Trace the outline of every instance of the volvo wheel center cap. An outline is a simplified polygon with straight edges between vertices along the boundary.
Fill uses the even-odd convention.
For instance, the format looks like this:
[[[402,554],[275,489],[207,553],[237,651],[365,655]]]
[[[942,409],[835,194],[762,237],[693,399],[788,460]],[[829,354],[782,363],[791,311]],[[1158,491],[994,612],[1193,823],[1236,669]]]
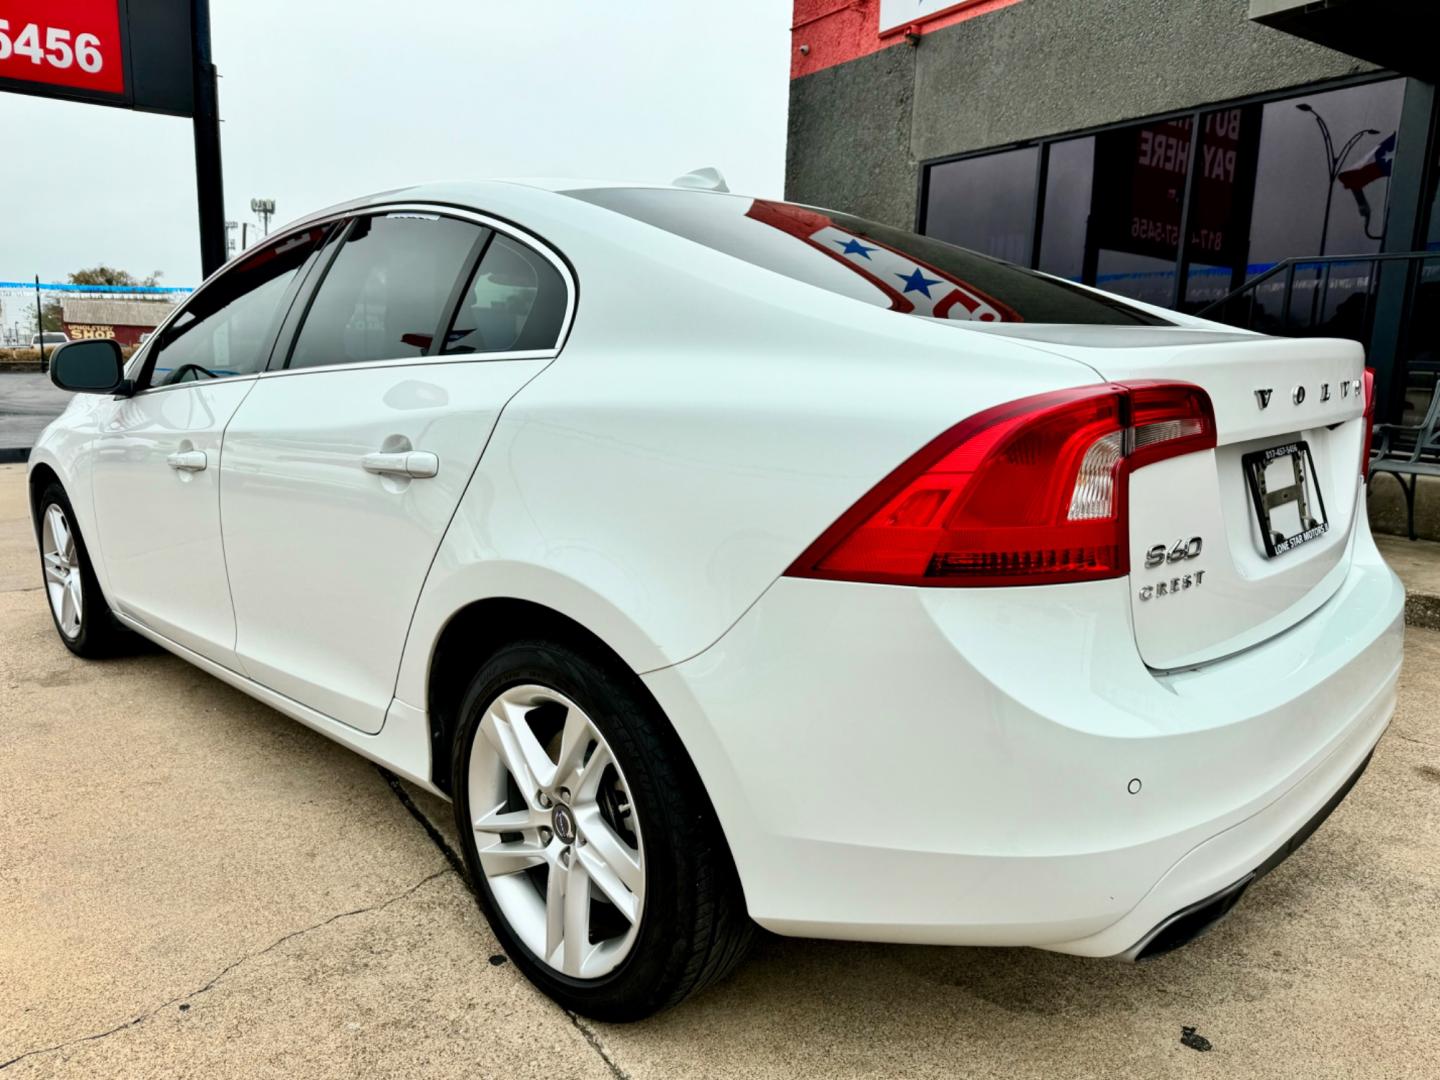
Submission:
[[[562,843],[569,844],[575,840],[576,834],[575,821],[569,808],[563,804],[557,804],[554,808],[552,814],[552,822],[554,834]]]

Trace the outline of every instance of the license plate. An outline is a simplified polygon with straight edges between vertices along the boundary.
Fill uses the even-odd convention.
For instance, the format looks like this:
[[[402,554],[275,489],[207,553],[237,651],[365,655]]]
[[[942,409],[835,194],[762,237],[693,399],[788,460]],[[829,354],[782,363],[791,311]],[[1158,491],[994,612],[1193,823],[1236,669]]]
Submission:
[[[1310,449],[1304,440],[1247,453],[1242,460],[1267,556],[1273,558],[1328,533],[1328,521]]]

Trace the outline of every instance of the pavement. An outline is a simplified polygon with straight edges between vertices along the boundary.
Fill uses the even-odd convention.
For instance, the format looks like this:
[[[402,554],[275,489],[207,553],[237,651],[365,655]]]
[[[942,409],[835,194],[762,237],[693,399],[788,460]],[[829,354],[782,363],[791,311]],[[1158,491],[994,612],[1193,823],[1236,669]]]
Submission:
[[[1440,648],[1440,632],[1410,629],[1397,716],[1353,794],[1298,853],[1253,888],[1229,918],[1192,946],[1136,966],[1015,949],[901,947],[762,938],[748,962],[727,982],[652,1020],[620,1027],[572,1018],[529,987],[501,951],[441,846],[455,846],[448,806],[418,791],[392,787],[374,766],[170,656],[149,648],[104,663],[75,660],[58,641],[48,616],[25,508],[22,466],[0,466],[0,998],[0,1077],[592,1077],[613,1080],[681,1077],[1428,1077],[1440,1074]],[[1206,1053],[1180,1043],[1186,1026],[1210,1043]]]
[[[1402,537],[1376,534],[1377,545],[1387,561],[1404,582],[1407,591],[1406,620],[1408,625],[1433,630],[1440,630],[1440,543],[1423,540],[1411,541]]]
[[[0,462],[16,459],[13,452],[28,450],[45,427],[62,412],[72,394],[55,387],[46,374],[0,371]]]

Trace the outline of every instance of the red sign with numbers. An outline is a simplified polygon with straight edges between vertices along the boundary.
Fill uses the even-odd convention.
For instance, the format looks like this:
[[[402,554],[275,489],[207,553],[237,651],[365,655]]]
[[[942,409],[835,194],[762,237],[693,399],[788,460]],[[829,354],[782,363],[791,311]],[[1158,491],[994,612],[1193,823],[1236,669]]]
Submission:
[[[121,34],[120,0],[5,0],[0,6],[0,79],[62,87],[97,94],[123,95],[126,89]]]

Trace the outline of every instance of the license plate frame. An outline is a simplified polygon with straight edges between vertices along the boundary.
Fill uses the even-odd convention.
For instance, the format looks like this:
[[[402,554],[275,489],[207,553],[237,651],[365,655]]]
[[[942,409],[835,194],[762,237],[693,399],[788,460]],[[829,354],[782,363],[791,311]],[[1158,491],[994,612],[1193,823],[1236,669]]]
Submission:
[[[1242,462],[1267,558],[1274,558],[1328,534],[1329,522],[1311,450],[1305,440],[1296,440],[1244,454]],[[1276,526],[1274,510],[1295,506],[1300,528],[1289,534]],[[1277,484],[1276,469],[1282,482]],[[1284,471],[1288,458],[1289,472]]]

